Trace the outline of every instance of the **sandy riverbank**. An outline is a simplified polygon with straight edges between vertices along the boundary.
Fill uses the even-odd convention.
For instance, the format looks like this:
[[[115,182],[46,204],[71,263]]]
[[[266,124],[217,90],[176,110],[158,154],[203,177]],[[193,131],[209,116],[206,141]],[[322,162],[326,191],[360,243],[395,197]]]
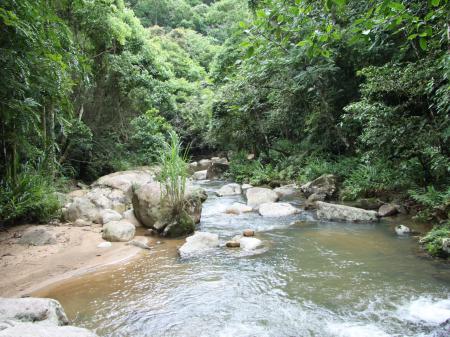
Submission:
[[[102,242],[100,224],[87,227],[76,227],[63,224],[59,225],[24,225],[11,228],[0,232],[0,297],[17,297],[25,295],[50,284],[101,268],[113,264],[124,262],[143,253],[143,249],[123,243],[114,242],[110,248],[98,248],[97,245]],[[56,238],[56,244],[40,246],[22,245],[17,242],[24,232],[33,228],[43,228],[53,234]],[[143,237],[144,229],[138,230],[135,239],[141,241],[147,239],[150,247],[157,239]]]

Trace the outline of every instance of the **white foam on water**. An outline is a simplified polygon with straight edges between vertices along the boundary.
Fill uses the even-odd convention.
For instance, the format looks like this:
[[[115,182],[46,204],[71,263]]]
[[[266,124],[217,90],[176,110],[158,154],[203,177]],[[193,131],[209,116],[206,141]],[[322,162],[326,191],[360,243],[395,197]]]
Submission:
[[[397,311],[397,315],[399,319],[405,320],[416,323],[426,323],[432,325],[437,325],[444,322],[448,319],[450,319],[450,299],[435,299],[428,297],[421,297],[416,299],[402,305],[398,307]]]
[[[355,322],[351,322],[341,323],[334,322],[329,324],[328,322],[327,329],[332,336],[341,337],[389,337],[390,335],[386,333],[375,325],[371,324],[364,324]]]

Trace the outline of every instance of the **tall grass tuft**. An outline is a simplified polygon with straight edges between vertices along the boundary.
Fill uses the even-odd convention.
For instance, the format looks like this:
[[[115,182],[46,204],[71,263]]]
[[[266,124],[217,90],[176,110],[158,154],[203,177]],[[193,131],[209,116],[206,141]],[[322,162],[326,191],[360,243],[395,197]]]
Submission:
[[[188,176],[188,164],[187,149],[183,151],[181,142],[178,136],[174,131],[169,131],[169,140],[164,142],[163,150],[161,151],[159,160],[161,166],[161,170],[159,175],[159,179],[162,185],[162,191],[171,208],[174,216],[178,215],[182,213],[185,207],[185,200],[186,184]]]

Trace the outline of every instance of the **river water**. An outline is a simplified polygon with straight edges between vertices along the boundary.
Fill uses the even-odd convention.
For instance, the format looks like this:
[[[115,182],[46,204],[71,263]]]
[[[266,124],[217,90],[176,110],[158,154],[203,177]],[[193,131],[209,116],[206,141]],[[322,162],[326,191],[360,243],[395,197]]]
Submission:
[[[450,270],[448,265],[425,258],[417,254],[417,242],[412,237],[398,237],[393,229],[396,224],[403,223],[421,231],[420,226],[408,222],[365,224],[318,222],[308,212],[285,218],[263,218],[254,213],[237,216],[224,214],[225,206],[243,199],[239,196],[218,198],[213,193],[224,182],[204,182],[203,186],[210,195],[203,208],[199,230],[218,233],[223,243],[246,228],[253,228],[264,243],[264,248],[252,253],[243,253],[239,250],[221,247],[197,257],[182,259],[177,256],[176,247],[182,244],[183,240],[167,240],[155,245],[155,249],[124,265],[81,277],[51,288],[44,295],[57,299],[61,302],[73,324],[91,329],[101,336],[117,337],[200,336],[272,336],[276,337],[293,336],[430,336],[442,322],[450,318]]]

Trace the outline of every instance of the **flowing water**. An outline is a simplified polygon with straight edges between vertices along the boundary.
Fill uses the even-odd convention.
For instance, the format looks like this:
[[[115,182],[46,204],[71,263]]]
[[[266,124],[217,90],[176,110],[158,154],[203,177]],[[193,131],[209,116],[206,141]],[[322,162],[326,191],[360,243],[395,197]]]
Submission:
[[[143,253],[142,257],[127,264],[66,282],[40,294],[59,299],[74,324],[94,330],[101,336],[119,337],[196,336],[356,336],[430,336],[442,322],[450,318],[450,271],[449,266],[418,256],[416,239],[396,236],[393,229],[396,223],[358,224],[322,222],[314,220],[311,214],[305,213],[287,218],[263,218],[254,213],[237,216],[225,214],[224,209],[233,202],[241,200],[240,196],[218,198],[213,193],[223,182],[206,182],[202,185],[211,195],[204,205],[200,230],[218,233],[223,242],[247,228],[254,228],[266,248],[250,254],[235,249],[217,248],[194,258],[182,259],[177,256],[176,246],[182,244],[182,240],[169,240],[155,246],[153,251]]]

